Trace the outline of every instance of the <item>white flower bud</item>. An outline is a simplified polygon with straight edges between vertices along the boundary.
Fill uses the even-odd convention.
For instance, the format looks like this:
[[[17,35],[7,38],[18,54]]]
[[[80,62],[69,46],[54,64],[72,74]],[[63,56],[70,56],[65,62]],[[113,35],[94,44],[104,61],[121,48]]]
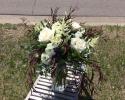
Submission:
[[[75,33],[75,37],[78,38],[82,37],[83,34],[82,33],[78,31],[78,32]]]
[[[56,46],[54,44],[50,43],[46,45],[48,46],[45,48],[45,52],[50,56],[50,58],[55,54],[54,49]]]
[[[42,53],[41,58],[42,63],[47,64],[50,62],[50,56],[45,53]]]
[[[72,26],[74,29],[78,29],[81,28],[80,24],[76,22],[72,22]]]

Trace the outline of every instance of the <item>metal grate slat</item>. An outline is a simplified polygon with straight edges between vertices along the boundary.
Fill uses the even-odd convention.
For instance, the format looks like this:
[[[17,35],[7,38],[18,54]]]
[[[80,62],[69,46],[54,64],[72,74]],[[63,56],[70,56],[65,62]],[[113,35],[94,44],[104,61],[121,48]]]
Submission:
[[[52,81],[51,76],[49,73],[48,76],[40,75],[39,75],[34,84],[32,89],[29,92],[26,98],[24,99],[27,100],[78,100],[78,96],[77,85],[79,84],[80,80],[79,75],[77,74],[74,75],[74,72],[72,68],[68,67],[67,68],[71,70],[68,71],[68,75],[66,79],[68,82],[69,83],[68,86],[66,86],[65,90],[62,92],[52,90]],[[77,72],[79,73],[79,69]]]

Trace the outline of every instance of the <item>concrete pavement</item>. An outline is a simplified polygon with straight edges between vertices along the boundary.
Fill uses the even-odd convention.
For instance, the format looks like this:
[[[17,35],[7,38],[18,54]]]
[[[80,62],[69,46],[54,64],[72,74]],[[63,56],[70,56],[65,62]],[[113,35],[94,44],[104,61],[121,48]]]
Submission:
[[[42,15],[50,15],[50,8],[54,8],[58,7],[60,8],[59,13],[61,15],[63,15],[65,11],[71,7],[71,6],[78,9],[76,11],[74,14],[74,15],[88,17],[125,17],[125,0],[0,0],[0,14],[3,15]]]
[[[73,19],[75,21],[85,23],[85,25],[97,26],[100,25],[114,25],[125,26],[125,17],[77,17]],[[29,16],[15,15],[0,15],[0,23],[4,23],[2,24],[9,23],[16,24],[23,23],[23,19],[28,25],[32,25],[42,20],[43,19],[50,19],[50,16]]]
[[[22,19],[26,19],[26,20],[28,24],[33,24],[41,20],[49,17],[50,13],[50,9],[53,8],[59,7],[59,15],[64,15],[65,13],[70,7],[75,8],[76,8],[76,10],[74,14],[74,15],[78,16],[73,20],[77,20],[79,22],[86,22],[86,25],[125,25],[125,0],[0,0],[0,23],[11,23],[15,24],[22,23]]]

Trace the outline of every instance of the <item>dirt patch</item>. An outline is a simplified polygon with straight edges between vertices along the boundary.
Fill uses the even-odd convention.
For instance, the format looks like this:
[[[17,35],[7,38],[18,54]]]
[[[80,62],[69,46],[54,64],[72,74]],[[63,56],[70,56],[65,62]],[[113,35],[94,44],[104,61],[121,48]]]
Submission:
[[[24,35],[25,35],[32,30],[33,27],[32,26],[28,26],[23,24],[19,24],[14,26],[16,27],[11,29],[4,28],[0,29],[0,38],[1,36],[0,40],[5,41],[8,39],[15,40],[17,40],[24,37]]]
[[[125,27],[124,26],[122,27],[116,25],[114,26],[104,26],[102,27],[103,31],[104,35],[103,33],[104,37],[110,38],[108,39],[113,39],[119,37],[121,38],[119,39],[125,39]]]

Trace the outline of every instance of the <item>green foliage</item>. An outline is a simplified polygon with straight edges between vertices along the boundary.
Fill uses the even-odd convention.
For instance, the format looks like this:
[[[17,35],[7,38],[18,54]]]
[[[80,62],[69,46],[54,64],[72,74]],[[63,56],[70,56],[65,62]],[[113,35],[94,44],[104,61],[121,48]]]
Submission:
[[[17,30],[16,25],[7,23],[5,24],[0,24],[0,29],[14,29],[15,30],[16,28]]]

